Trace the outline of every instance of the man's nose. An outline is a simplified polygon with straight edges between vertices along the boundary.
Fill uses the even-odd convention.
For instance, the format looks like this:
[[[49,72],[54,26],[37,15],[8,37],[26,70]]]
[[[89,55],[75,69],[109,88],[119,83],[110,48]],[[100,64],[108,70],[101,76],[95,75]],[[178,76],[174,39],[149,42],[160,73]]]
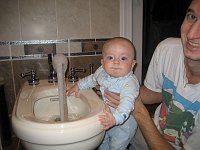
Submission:
[[[199,20],[195,22],[190,28],[187,35],[188,39],[196,39],[200,38],[200,20]]]

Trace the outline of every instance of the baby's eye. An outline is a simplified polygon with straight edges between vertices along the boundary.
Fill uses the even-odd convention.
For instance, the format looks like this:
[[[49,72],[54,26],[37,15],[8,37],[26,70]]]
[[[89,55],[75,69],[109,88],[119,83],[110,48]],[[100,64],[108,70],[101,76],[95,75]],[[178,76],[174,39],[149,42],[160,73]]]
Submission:
[[[119,59],[122,61],[124,61],[128,59],[128,58],[124,56]]]
[[[197,18],[193,13],[189,12],[186,14],[186,16],[189,22],[194,22],[198,19]]]
[[[106,60],[113,60],[115,58],[112,56],[106,56]]]

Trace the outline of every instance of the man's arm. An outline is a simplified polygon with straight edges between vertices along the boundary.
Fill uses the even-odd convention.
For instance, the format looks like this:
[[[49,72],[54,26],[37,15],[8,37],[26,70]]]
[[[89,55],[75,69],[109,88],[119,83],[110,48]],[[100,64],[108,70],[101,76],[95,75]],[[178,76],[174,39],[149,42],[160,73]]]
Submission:
[[[146,104],[153,104],[162,102],[162,94],[158,92],[153,92],[155,91],[150,90],[143,85],[143,86],[140,87],[140,97],[143,103]]]
[[[161,93],[151,91],[144,86],[143,85],[140,89],[140,94],[135,103],[135,108],[132,114],[135,118],[145,139],[150,149],[155,150],[160,150],[162,147],[162,150],[174,150],[174,149],[162,136],[159,132],[152,119],[148,111],[144,105],[143,103],[148,104],[158,103],[162,101],[162,97]],[[105,95],[109,100],[108,105],[109,105],[116,108],[119,103],[119,96],[118,94],[107,91],[106,90]],[[180,149],[183,150],[184,150],[184,148]]]
[[[147,144],[148,144],[149,148],[153,150],[161,150],[159,149],[166,150],[174,150],[174,149],[162,136],[157,129],[157,128],[154,123],[152,119],[149,114],[148,110],[145,107],[141,101],[140,97],[136,102],[135,105],[135,109],[132,113],[132,114],[135,118],[145,139]]]

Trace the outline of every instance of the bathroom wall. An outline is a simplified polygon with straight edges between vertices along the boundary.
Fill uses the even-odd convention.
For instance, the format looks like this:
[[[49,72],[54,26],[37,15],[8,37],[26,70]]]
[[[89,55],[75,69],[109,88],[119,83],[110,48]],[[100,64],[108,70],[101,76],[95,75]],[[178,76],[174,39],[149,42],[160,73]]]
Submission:
[[[115,36],[119,35],[119,0],[27,0],[0,0],[0,17],[1,21],[0,26],[0,40],[4,40],[8,41],[13,40],[50,40],[72,38],[98,38]]]
[[[44,79],[48,77],[49,73],[49,68],[46,55],[30,55],[32,56],[25,55],[23,42],[27,43],[36,42],[52,41],[56,43],[56,53],[64,53],[69,56],[70,66],[87,69],[87,72],[77,74],[81,77],[85,76],[89,74],[89,65],[90,63],[94,64],[94,71],[100,66],[101,53],[96,53],[82,54],[80,46],[75,45],[70,48],[69,43],[69,39],[103,39],[120,35],[120,0],[27,0],[0,0],[0,77],[4,77],[5,87],[5,91],[9,114],[11,114],[14,103],[18,93],[23,83],[29,79],[29,77],[25,78],[20,78],[20,73],[30,71],[30,69],[34,69],[40,79]],[[68,41],[63,43],[55,42],[57,40],[61,40]],[[74,52],[78,54],[72,56]]]

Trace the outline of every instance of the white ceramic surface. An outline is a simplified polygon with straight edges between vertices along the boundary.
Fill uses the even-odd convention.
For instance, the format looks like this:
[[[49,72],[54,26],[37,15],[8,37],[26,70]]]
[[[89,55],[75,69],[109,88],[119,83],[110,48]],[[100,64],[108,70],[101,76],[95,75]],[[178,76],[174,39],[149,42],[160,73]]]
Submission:
[[[67,122],[63,122],[59,121],[60,117],[59,116],[58,88],[56,84],[50,83],[46,80],[41,80],[39,85],[31,86],[25,83],[20,92],[15,103],[12,116],[12,123],[13,129],[17,137],[19,137],[24,145],[28,150],[73,150],[77,149],[86,150],[95,149],[100,143],[103,138],[105,132],[103,131],[101,126],[98,120],[98,115],[102,113],[103,106],[103,102],[96,94],[93,90],[85,90],[81,91],[78,97],[71,96],[67,98],[67,100],[69,115],[68,113],[69,118]]]

